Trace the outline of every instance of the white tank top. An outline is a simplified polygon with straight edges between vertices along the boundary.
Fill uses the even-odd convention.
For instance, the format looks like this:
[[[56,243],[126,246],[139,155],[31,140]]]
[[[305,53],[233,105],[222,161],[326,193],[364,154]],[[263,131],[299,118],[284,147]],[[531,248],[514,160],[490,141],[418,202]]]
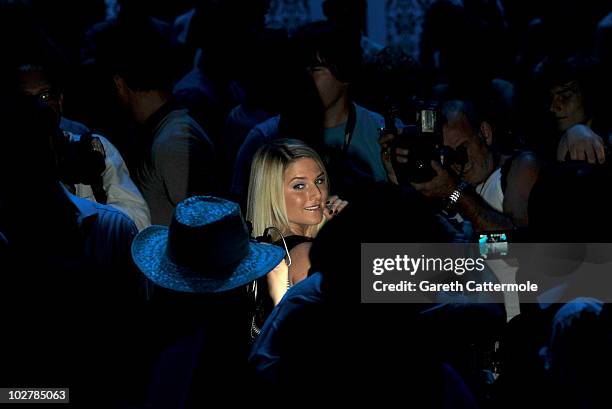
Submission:
[[[476,186],[476,193],[480,196],[491,206],[498,211],[503,213],[503,205],[504,195],[501,184],[501,168],[498,168],[482,183]]]

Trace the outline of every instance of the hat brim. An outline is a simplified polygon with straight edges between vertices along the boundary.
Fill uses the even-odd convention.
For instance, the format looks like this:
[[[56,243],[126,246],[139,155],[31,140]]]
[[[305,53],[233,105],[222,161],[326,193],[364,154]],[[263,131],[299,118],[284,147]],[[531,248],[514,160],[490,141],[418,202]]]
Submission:
[[[274,245],[250,241],[248,254],[230,275],[219,279],[206,277],[206,271],[194,271],[187,267],[175,264],[169,258],[166,250],[168,239],[168,226],[151,226],[140,232],[134,239],[131,248],[132,257],[135,263],[145,276],[159,286],[176,291],[196,293],[213,293],[227,291],[247,284],[263,276],[275,268],[285,256],[284,250]]]

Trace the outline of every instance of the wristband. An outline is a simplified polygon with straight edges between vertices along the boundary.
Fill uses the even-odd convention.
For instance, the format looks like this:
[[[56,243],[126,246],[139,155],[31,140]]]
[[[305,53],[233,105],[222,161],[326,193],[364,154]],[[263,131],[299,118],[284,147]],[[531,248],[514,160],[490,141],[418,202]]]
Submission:
[[[456,206],[466,188],[469,186],[469,183],[465,181],[460,181],[456,188],[449,196],[446,200],[446,204],[445,209],[447,212],[453,210]]]

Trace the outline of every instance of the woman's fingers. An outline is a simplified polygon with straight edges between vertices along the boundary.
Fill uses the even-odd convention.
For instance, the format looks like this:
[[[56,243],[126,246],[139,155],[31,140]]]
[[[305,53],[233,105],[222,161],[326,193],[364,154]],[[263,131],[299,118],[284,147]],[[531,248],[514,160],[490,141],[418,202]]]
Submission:
[[[330,196],[325,206],[328,215],[331,216],[335,215],[342,210],[348,205],[348,202],[339,198],[338,196],[334,195],[335,196]]]

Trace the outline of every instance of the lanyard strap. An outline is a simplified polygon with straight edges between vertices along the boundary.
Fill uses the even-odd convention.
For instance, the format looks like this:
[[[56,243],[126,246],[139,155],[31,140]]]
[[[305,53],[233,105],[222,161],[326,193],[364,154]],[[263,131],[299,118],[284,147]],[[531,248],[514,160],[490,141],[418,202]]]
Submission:
[[[345,154],[347,152],[350,145],[356,124],[356,112],[354,104],[350,102],[349,114],[347,122],[345,127],[345,131],[344,144],[342,150]]]

